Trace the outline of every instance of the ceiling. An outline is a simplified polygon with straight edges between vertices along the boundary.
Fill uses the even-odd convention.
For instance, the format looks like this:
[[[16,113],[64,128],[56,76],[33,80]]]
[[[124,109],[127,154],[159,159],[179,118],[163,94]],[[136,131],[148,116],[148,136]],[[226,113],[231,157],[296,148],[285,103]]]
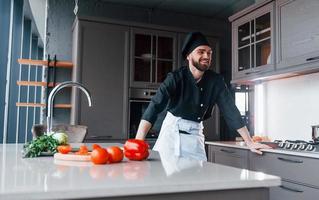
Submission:
[[[260,0],[99,0],[102,2],[118,5],[127,6],[132,6],[142,8],[149,9],[153,11],[160,10],[172,12],[189,15],[205,17],[219,19],[224,20],[228,20],[227,18],[237,12],[253,4],[257,1],[262,1]],[[29,15],[31,19],[35,22],[36,32],[38,32],[41,39],[45,38],[44,37],[45,23],[45,13],[46,1],[42,0],[26,0],[25,14]]]
[[[231,15],[253,4],[259,0],[101,0],[102,2],[106,2],[108,3],[139,7],[154,10],[152,11],[158,10],[162,10],[185,14],[205,17],[221,19],[227,19]]]

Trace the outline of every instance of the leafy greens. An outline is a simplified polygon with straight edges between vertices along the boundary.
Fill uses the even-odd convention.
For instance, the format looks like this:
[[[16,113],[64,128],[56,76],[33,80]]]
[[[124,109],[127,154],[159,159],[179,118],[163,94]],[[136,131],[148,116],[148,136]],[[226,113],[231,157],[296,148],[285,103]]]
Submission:
[[[52,137],[54,136],[44,134],[33,140],[25,144],[22,151],[23,157],[36,157],[40,156],[41,152],[56,153],[57,151],[57,147],[59,144],[57,140]]]

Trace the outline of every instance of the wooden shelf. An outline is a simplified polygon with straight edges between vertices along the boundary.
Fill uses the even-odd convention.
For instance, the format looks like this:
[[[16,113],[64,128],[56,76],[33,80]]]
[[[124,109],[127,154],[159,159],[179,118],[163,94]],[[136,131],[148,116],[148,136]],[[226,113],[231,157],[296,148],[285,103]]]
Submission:
[[[17,101],[16,106],[19,107],[45,107],[46,105],[47,104],[37,103],[28,103],[20,102],[18,103]],[[68,109],[72,107],[71,104],[56,104],[55,103],[54,108],[68,108]]]
[[[17,85],[22,86],[39,86],[46,87],[47,85],[47,83],[45,82],[27,81],[17,81]],[[60,83],[55,83],[55,84],[54,86],[52,82],[50,82],[48,86],[51,87],[53,87],[59,84]]]
[[[48,65],[48,61],[43,60],[39,60],[23,59],[18,59],[18,63],[21,64],[35,66],[43,66],[47,67]],[[63,68],[73,68],[73,63],[66,61],[57,61],[56,63],[56,67]],[[49,65],[50,67],[54,67],[54,61],[50,61]]]

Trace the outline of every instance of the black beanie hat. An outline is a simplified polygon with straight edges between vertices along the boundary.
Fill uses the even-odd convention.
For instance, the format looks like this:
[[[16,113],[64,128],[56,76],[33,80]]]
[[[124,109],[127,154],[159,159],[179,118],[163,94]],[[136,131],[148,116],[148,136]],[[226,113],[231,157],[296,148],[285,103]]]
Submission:
[[[185,60],[187,56],[187,55],[192,52],[195,48],[201,45],[206,45],[210,46],[205,36],[200,32],[190,32],[186,37],[184,41],[184,43],[182,49],[182,55]]]

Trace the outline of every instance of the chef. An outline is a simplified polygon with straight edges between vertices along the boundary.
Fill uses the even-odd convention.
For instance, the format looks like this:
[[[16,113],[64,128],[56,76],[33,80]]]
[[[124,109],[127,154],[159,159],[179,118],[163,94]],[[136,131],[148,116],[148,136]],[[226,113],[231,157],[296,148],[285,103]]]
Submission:
[[[224,117],[227,124],[230,128],[238,131],[251,151],[262,155],[261,148],[271,148],[263,144],[253,142],[247,128],[243,122],[240,114],[227,88],[222,76],[209,69],[212,58],[212,50],[207,40],[203,34],[199,32],[192,32],[187,35],[182,48],[182,57],[187,60],[189,66],[184,66],[168,74],[166,78],[157,91],[143,115],[136,135],[136,139],[145,139],[146,135],[154,123],[159,113],[166,109],[167,113],[162,125],[159,136],[154,146],[153,150],[172,155],[206,161],[207,160],[204,146],[203,121],[211,117],[212,108],[217,104]]]

